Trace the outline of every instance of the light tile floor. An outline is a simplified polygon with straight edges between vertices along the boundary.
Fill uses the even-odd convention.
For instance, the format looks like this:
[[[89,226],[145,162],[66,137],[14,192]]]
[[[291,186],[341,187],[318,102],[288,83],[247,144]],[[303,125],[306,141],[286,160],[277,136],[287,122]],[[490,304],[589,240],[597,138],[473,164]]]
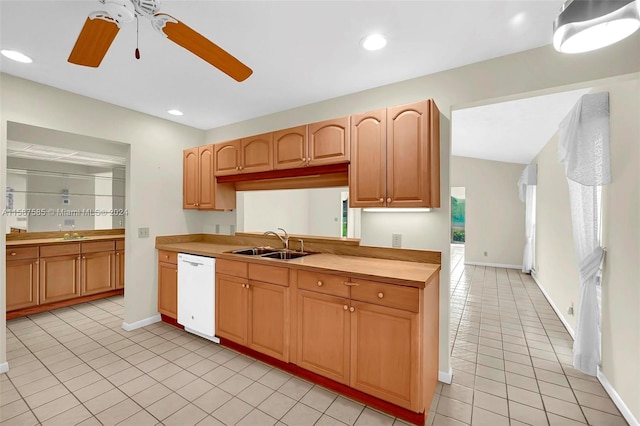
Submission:
[[[0,424],[5,425],[76,425],[223,425],[404,425],[400,421],[257,361],[161,323],[130,332],[121,329],[124,301],[121,296],[7,321],[7,347],[10,372],[0,375]],[[452,245],[451,329],[453,384],[439,386],[427,420],[429,426],[470,424],[491,426],[528,424],[575,425],[579,424],[610,425],[626,424],[598,381],[570,368],[572,340],[531,278],[514,270],[465,266],[463,247]]]

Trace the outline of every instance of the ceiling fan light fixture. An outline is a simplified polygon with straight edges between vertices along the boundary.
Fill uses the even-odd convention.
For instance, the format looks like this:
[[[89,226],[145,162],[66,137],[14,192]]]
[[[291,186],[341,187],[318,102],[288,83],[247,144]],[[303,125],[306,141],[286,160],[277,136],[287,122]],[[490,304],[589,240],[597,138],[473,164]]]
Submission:
[[[595,50],[615,43],[631,35],[640,28],[640,4],[633,0],[569,0],[564,4],[563,9],[554,22],[553,46],[556,50],[563,53],[580,53]]]
[[[381,34],[371,34],[365,37],[361,40],[360,45],[366,50],[372,51],[379,50],[385,47],[387,43],[386,38]]]
[[[170,114],[176,116],[182,116],[183,114],[183,112],[179,110],[175,109],[171,109],[167,111]]]
[[[29,57],[20,52],[12,50],[8,50],[2,49],[4,50],[0,50],[0,53],[7,58],[17,62],[24,63],[31,63],[34,61]]]

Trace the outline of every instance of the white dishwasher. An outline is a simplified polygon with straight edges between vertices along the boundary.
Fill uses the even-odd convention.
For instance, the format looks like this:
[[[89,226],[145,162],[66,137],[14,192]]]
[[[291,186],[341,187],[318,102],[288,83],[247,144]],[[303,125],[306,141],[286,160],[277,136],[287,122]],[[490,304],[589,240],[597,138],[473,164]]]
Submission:
[[[218,343],[219,339],[214,335],[215,331],[215,258],[178,253],[178,323],[184,326],[187,331]]]

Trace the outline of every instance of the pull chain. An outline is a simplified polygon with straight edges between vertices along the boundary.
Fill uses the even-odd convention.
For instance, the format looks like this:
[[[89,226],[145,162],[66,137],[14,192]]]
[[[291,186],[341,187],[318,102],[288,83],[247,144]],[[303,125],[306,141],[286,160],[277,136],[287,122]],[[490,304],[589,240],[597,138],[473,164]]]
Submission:
[[[139,21],[137,13],[136,15],[136,44],[135,55],[136,59],[140,60],[140,52],[138,47],[139,45]]]

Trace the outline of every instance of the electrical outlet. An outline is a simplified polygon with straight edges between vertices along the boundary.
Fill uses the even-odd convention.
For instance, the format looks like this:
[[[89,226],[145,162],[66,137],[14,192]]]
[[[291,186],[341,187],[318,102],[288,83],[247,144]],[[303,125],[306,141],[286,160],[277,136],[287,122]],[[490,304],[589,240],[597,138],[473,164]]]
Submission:
[[[487,251],[483,251],[485,252],[483,253],[486,258],[488,256],[488,252]]]
[[[149,229],[148,227],[144,227],[142,228],[138,228],[138,238],[148,238],[149,236]]]
[[[402,234],[392,234],[392,247],[395,248],[401,248],[402,246]]]
[[[574,314],[574,306],[573,301],[567,311],[568,315],[569,315],[573,316]]]

